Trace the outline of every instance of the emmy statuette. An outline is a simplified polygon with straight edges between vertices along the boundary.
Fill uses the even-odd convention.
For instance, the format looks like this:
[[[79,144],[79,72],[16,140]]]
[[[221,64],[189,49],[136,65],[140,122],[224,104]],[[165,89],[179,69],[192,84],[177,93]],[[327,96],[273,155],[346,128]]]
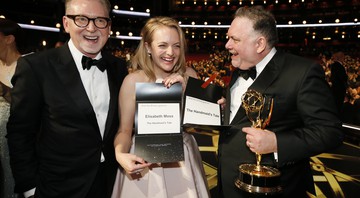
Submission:
[[[260,165],[261,159],[261,154],[256,153],[256,164],[243,164],[239,166],[239,176],[235,181],[235,185],[240,189],[249,193],[258,194],[265,194],[265,195],[278,193],[282,191],[280,184],[280,172],[278,169],[268,166]],[[247,116],[252,123],[252,127],[264,129],[269,125],[272,113],[273,103],[273,98],[270,98],[268,102],[268,109],[263,110],[267,99],[260,93],[254,90],[249,89],[242,97],[242,104],[246,112]],[[269,111],[266,113],[264,112]]]

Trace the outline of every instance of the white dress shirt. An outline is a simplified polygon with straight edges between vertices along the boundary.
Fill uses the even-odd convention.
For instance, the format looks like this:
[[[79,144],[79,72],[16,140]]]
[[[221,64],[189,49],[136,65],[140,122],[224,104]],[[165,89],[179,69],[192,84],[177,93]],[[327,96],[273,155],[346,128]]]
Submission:
[[[246,80],[242,77],[238,77],[236,81],[230,89],[231,98],[230,111],[230,122],[228,123],[231,123],[242,103],[241,99],[243,95],[257,78],[261,73],[265,67],[276,53],[276,49],[272,47],[272,49],[266,57],[258,63],[255,65],[257,74],[255,79],[249,78]]]
[[[266,57],[261,61],[257,64],[256,63],[256,68],[257,74],[255,79],[249,78],[246,80],[242,77],[238,77],[236,81],[232,87],[230,89],[231,96],[230,113],[230,123],[231,123],[241,105],[242,101],[241,100],[242,96],[252,84],[260,74],[275,54],[277,50],[273,47],[272,49]],[[278,153],[274,151],[274,158],[277,162],[278,158]]]
[[[103,138],[108,111],[109,110],[110,94],[108,83],[108,77],[106,71],[102,72],[95,66],[91,67],[89,70],[83,69],[81,61],[83,55],[74,45],[71,39],[68,43],[70,51],[74,59],[82,81],[87,94],[91,104],[92,104],[97,120],[101,135]],[[94,58],[98,60],[101,58],[101,52]]]

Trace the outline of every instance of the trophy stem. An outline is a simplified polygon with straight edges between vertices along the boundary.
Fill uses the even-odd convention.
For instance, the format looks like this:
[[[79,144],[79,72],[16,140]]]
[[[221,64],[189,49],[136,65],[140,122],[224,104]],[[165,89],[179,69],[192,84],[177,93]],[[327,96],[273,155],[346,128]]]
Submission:
[[[280,177],[281,173],[278,169],[268,166],[260,165],[262,157],[262,154],[256,152],[256,164],[241,164],[239,167],[239,174],[235,181],[235,186],[240,189],[249,193],[258,194],[270,195],[271,194],[277,194],[282,192]],[[265,98],[258,92],[254,90],[248,90],[242,97],[242,104],[246,112],[247,116],[251,122],[253,128],[257,128],[264,129],[269,125],[272,113],[273,107],[273,98],[270,98],[270,102],[269,106],[265,107]],[[261,115],[263,113],[264,107],[269,111],[266,118],[262,118]]]
[[[260,166],[260,164],[262,156],[261,154],[256,153],[256,156],[257,166]]]

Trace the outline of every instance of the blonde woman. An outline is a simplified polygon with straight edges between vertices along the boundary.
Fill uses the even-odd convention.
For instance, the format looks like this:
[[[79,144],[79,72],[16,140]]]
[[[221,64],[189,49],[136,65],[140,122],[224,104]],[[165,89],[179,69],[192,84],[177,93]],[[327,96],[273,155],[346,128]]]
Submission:
[[[183,137],[184,143],[185,160],[180,162],[171,163],[155,164],[148,163],[142,158],[133,154],[133,129],[135,110],[135,84],[138,82],[162,82],[164,86],[169,87],[175,83],[181,83],[184,90],[188,77],[197,77],[196,73],[193,69],[186,67],[185,58],[186,41],[183,33],[176,20],[168,17],[158,17],[149,19],[141,31],[142,39],[132,60],[132,66],[133,72],[126,77],[121,88],[119,98],[120,126],[114,142],[115,146],[116,158],[123,169],[118,174],[117,182],[114,187],[113,197],[134,197],[138,198],[145,197],[208,197],[209,195],[199,150],[195,140],[192,135],[185,133]]]

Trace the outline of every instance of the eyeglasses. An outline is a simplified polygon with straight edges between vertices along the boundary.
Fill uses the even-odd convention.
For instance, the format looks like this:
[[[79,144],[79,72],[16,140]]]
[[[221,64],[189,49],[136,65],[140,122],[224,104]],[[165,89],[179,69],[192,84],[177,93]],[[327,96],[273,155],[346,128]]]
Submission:
[[[93,21],[94,24],[97,28],[102,29],[106,28],[111,20],[110,18],[102,17],[91,18],[81,15],[66,15],[66,16],[74,21],[75,25],[81,28],[83,28],[87,27],[90,21]]]

